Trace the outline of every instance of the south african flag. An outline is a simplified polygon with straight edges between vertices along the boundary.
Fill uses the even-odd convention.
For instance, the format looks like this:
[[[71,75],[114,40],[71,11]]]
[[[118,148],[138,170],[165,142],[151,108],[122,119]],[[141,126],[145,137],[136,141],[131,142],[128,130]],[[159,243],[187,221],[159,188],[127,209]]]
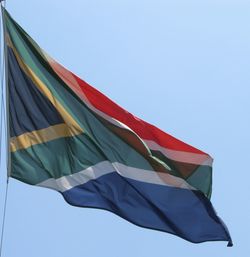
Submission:
[[[9,123],[11,162],[10,176],[23,182],[33,185],[50,188],[60,192],[66,201],[71,205],[104,209],[110,211],[139,226],[167,232],[178,236],[195,243],[207,241],[228,241],[231,246],[231,239],[227,228],[216,214],[210,202],[212,174],[212,158],[207,154],[175,138],[152,125],[136,117],[122,108],[97,90],[63,67],[44,52],[32,39],[10,16],[7,11],[3,9],[6,26],[6,35],[8,66]]]

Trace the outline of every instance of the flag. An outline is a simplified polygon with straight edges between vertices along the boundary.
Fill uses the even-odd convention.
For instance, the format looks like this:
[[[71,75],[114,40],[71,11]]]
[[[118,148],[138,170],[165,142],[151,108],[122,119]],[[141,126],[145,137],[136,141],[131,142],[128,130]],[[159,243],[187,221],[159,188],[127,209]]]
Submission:
[[[8,69],[9,117],[11,164],[10,176],[16,179],[29,184],[53,189],[61,193],[65,200],[72,205],[82,207],[98,208],[110,211],[139,226],[167,232],[178,236],[191,242],[197,243],[207,241],[227,241],[232,245],[229,233],[225,225],[217,215],[210,202],[212,174],[212,158],[207,154],[175,138],[152,125],[136,117],[122,108],[97,90],[63,67],[42,50],[26,32],[17,24],[5,9],[4,16],[6,27],[6,34]]]

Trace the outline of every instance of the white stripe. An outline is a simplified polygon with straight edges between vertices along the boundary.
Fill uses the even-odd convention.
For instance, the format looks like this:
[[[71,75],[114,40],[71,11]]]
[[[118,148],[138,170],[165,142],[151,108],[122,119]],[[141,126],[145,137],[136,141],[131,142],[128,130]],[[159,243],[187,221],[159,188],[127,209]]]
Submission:
[[[171,175],[166,172],[158,172],[150,170],[145,170],[137,168],[127,166],[123,164],[116,162],[113,165],[118,173],[122,176],[128,178],[136,180],[143,182],[151,183],[161,185],[166,185],[166,186],[182,188],[189,189],[195,189],[187,183],[184,179]]]
[[[119,174],[123,177],[133,179],[142,182],[150,183],[159,185],[163,185],[173,187],[183,188],[187,189],[194,190],[186,181],[178,177],[173,176],[167,173],[163,173],[157,172],[150,170],[145,170],[137,168],[127,166],[118,162],[112,163],[108,161],[104,161],[97,164],[79,172],[71,175],[61,177],[57,179],[51,178],[40,183],[36,186],[46,187],[62,192],[66,191],[75,187],[86,183],[91,180],[96,179],[104,175],[115,172]]]
[[[110,162],[106,161],[104,161],[97,164],[79,172],[71,175],[65,176],[62,177],[57,179],[51,178],[42,182],[36,185],[43,187],[47,187],[58,191],[63,192],[72,188],[79,185],[84,184],[93,179],[95,179],[103,175],[111,173],[115,171]]]
[[[177,161],[186,163],[202,165],[212,166],[213,159],[209,156],[204,154],[200,154],[188,152],[172,150],[167,148],[165,148],[159,145],[155,142],[150,140],[144,140],[144,141],[151,150],[159,151],[164,154],[168,158]]]

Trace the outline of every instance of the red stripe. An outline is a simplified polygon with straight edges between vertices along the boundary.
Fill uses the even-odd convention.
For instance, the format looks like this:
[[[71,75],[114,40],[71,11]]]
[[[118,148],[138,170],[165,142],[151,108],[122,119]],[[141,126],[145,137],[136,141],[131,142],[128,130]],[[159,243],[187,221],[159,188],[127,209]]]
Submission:
[[[71,73],[74,77],[78,83],[82,91],[89,101],[95,108],[116,119],[125,124],[138,134],[142,139],[155,141],[159,145],[173,150],[189,152],[203,154],[207,154],[181,141],[166,133],[154,126],[138,118],[125,110],[111,100],[100,92],[88,84],[72,73]],[[78,93],[80,93],[78,89]]]

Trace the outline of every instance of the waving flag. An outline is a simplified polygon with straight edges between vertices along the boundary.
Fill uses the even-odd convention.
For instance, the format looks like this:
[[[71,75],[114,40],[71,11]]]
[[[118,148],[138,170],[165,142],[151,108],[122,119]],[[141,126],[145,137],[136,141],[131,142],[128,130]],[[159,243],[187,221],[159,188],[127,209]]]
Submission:
[[[60,192],[68,203],[75,206],[99,208],[110,211],[139,226],[167,232],[178,236],[195,243],[207,241],[228,241],[231,246],[231,239],[226,227],[216,214],[209,200],[211,194],[212,158],[207,154],[169,135],[152,125],[136,117],[122,108],[98,91],[56,62],[43,51],[5,11],[6,34],[8,62],[9,108],[11,167],[11,177],[32,185],[50,188]]]

